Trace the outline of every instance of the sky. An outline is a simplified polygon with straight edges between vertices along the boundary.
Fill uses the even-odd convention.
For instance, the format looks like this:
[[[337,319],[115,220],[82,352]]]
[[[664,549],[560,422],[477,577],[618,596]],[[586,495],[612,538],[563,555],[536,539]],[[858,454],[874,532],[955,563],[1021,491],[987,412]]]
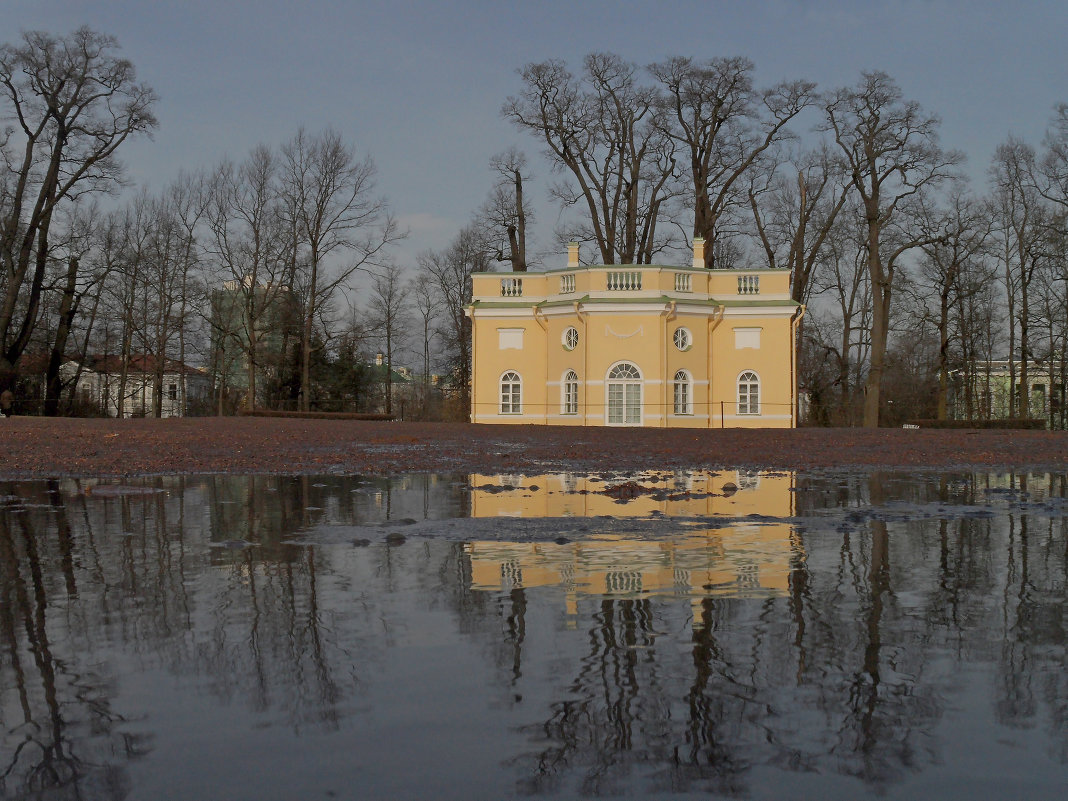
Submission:
[[[942,144],[967,154],[967,171],[981,191],[992,152],[1010,133],[1039,146],[1054,104],[1068,101],[1068,3],[989,0],[882,0],[878,3],[819,0],[660,2],[529,0],[525,3],[308,0],[300,3],[277,0],[0,0],[0,41],[14,42],[21,31],[36,29],[64,35],[82,24],[115,36],[143,80],[157,90],[159,127],[152,138],[126,144],[122,151],[129,179],[158,190],[184,170],[207,169],[225,157],[241,161],[255,144],[280,145],[302,126],[312,133],[331,126],[378,165],[378,186],[410,236],[395,252],[400,264],[414,264],[418,252],[445,247],[486,197],[493,182],[488,158],[514,144],[535,155],[539,144],[500,118],[501,104],[521,88],[517,70],[526,63],[559,57],[577,70],[587,52],[612,51],[643,66],[678,54],[700,59],[741,54],[755,62],[757,85],[804,78],[827,90],[856,82],[862,71],[882,70],[894,77],[907,97],[942,117]],[[552,177],[546,163],[535,164],[528,188],[540,211],[534,246],[547,246],[556,211],[545,196]]]

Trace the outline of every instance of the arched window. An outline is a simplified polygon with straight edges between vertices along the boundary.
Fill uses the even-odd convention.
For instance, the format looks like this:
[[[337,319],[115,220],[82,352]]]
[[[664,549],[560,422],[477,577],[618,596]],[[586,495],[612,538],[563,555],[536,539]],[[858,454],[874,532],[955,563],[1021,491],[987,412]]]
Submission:
[[[607,421],[609,425],[642,425],[642,388],[641,373],[635,365],[626,362],[622,362],[612,367],[607,376]]]
[[[577,373],[573,370],[568,370],[563,377],[562,384],[561,413],[568,415],[574,415],[578,413],[578,378]]]
[[[755,415],[760,414],[759,383],[759,377],[753,371],[745,371],[738,377],[738,414]]]
[[[510,370],[502,376],[500,382],[500,414],[521,414],[521,379],[518,373]]]
[[[693,415],[692,400],[692,380],[690,374],[684,370],[679,370],[674,376],[673,382],[674,408],[674,415]]]

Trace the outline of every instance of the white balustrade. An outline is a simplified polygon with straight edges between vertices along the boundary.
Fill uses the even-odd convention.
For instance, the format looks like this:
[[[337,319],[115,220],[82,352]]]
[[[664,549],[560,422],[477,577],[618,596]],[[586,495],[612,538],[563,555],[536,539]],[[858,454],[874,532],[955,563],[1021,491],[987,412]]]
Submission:
[[[560,293],[562,294],[575,292],[576,290],[575,274],[565,274],[560,276]]]
[[[675,273],[675,292],[692,292],[692,276],[687,273]]]
[[[611,271],[607,273],[607,289],[611,291],[627,291],[640,290],[642,287],[642,273],[639,271]]]
[[[505,278],[501,280],[501,295],[504,297],[518,297],[522,296],[522,279],[518,278]]]
[[[738,276],[738,295],[744,295],[759,294],[759,275],[746,274]]]

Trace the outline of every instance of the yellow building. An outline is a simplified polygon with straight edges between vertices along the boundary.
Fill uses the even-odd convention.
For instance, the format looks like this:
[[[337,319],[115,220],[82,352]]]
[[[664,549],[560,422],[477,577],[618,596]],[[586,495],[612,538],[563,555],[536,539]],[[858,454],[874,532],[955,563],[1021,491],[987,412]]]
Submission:
[[[473,327],[472,422],[671,427],[795,427],[797,404],[795,330],[803,310],[789,295],[789,270],[705,270],[703,241],[696,239],[692,268],[642,265],[580,266],[578,244],[570,244],[567,268],[540,273],[480,273],[473,275],[473,299],[468,311]]]

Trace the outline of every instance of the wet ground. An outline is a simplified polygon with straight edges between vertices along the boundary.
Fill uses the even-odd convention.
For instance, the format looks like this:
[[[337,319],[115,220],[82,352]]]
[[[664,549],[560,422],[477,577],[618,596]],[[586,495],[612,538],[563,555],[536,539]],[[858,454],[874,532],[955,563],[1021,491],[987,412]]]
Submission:
[[[643,797],[666,798],[1059,798],[1068,782],[1068,681],[1065,622],[1068,581],[1068,478],[1059,472],[656,470],[636,472],[446,473],[399,476],[172,476],[136,479],[0,481],[0,799],[34,799]]]
[[[152,474],[243,473],[396,475],[417,472],[513,473],[590,472],[607,469],[623,470],[727,468],[810,470],[847,467],[972,469],[981,468],[1068,470],[1068,432],[874,429],[693,429],[593,428],[248,418],[208,418],[119,420],[17,417],[0,419],[0,478],[127,476]]]

